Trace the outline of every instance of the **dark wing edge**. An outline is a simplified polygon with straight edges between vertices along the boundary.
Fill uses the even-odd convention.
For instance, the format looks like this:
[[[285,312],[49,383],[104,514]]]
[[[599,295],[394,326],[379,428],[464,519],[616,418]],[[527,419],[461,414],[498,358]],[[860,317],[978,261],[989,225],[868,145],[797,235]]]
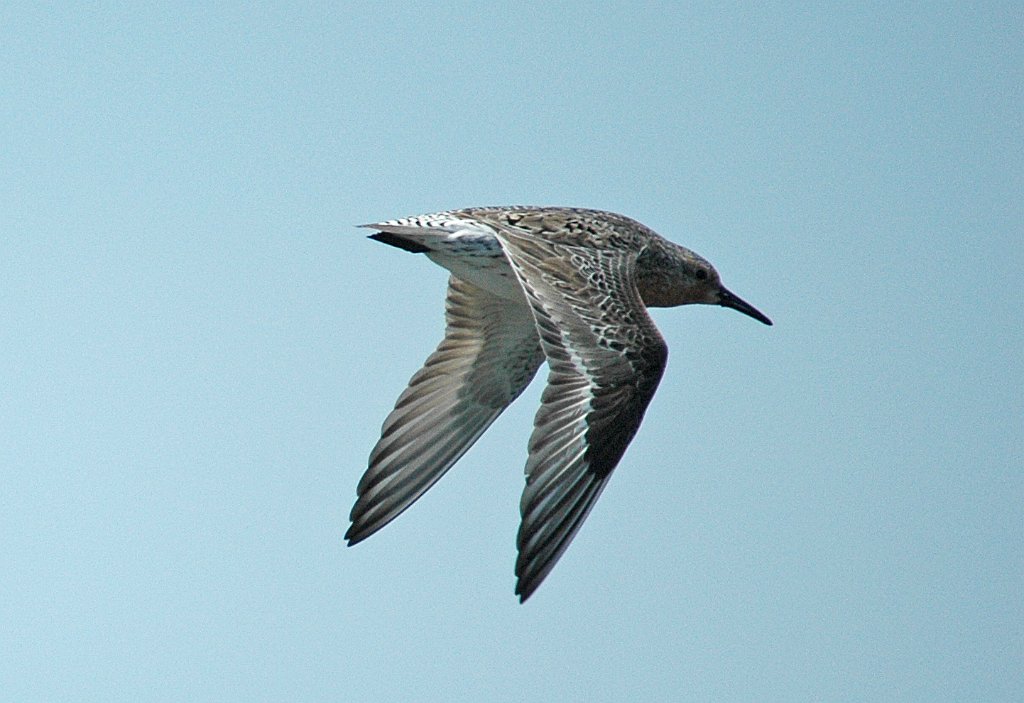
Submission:
[[[635,251],[613,249],[591,249],[554,243],[504,227],[497,234],[529,300],[550,371],[530,440],[524,493],[520,505],[522,520],[517,538],[516,592],[522,602],[530,597],[564,553],[596,501],[637,430],[659,382],[667,360],[667,347],[645,309],[634,281]]]

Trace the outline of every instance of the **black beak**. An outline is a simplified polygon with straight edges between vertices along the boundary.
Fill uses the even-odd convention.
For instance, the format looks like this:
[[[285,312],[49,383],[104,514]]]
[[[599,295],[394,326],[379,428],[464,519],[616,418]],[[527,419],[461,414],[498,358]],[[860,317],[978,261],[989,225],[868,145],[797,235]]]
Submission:
[[[738,297],[723,287],[719,291],[719,299],[718,304],[724,307],[732,308],[757,320],[769,326],[773,324],[770,319],[751,305]]]

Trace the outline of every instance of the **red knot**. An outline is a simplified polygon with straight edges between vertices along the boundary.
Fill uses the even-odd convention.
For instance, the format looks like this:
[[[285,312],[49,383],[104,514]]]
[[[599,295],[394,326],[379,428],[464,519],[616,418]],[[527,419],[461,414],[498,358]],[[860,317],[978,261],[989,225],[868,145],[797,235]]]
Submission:
[[[543,581],[576,534],[637,431],[664,371],[668,347],[645,309],[698,303],[730,307],[771,326],[769,318],[722,286],[717,270],[697,254],[665,239],[635,220],[611,212],[559,207],[485,207],[435,213],[365,225],[378,231],[370,238],[427,257],[451,272],[447,293],[445,338],[413,377],[383,425],[381,437],[369,456],[369,467],[359,482],[346,540],[352,546],[382,528],[412,504],[456,462],[529,383],[545,359],[550,370],[528,446],[525,487],[520,504],[516,593],[524,602]]]

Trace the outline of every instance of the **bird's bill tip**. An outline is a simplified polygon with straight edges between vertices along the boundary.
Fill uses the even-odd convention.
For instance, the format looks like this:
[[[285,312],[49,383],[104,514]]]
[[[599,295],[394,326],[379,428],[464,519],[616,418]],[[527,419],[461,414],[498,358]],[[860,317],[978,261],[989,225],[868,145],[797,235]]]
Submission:
[[[751,317],[769,326],[773,325],[772,321],[766,316],[754,307],[731,292],[723,287],[719,292],[719,297],[718,304],[724,307],[731,308]]]

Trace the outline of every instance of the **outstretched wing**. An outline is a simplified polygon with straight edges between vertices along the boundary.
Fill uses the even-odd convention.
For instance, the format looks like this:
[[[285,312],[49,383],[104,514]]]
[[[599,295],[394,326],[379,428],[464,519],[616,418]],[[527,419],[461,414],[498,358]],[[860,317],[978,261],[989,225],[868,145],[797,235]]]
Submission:
[[[553,242],[515,227],[499,227],[497,234],[530,303],[550,372],[530,442],[518,537],[517,592],[523,602],[538,587],[571,542],[637,430],[663,373],[668,350],[643,304],[633,279],[637,252],[618,248],[595,249]]]
[[[528,306],[500,298],[452,275],[447,289],[445,338],[412,379],[383,425],[382,436],[370,454],[369,466],[357,487],[358,498],[350,514],[352,524],[346,534],[349,546],[359,542],[389,523],[430,488],[469,448],[504,409],[524,390],[544,358]]]

